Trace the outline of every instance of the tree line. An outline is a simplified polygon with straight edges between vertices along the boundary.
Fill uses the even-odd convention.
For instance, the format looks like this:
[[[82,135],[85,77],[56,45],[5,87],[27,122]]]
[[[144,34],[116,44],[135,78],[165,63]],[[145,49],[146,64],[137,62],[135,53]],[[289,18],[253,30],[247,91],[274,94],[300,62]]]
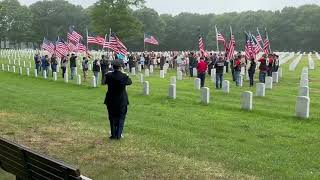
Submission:
[[[122,39],[130,51],[143,50],[143,40],[144,32],[155,36],[160,42],[160,46],[146,46],[147,50],[198,50],[198,44],[199,32],[205,39],[207,50],[216,50],[215,24],[219,31],[223,33],[226,38],[230,39],[230,26],[232,26],[235,37],[238,50],[243,50],[245,39],[244,31],[257,35],[257,26],[263,35],[265,27],[267,27],[271,44],[272,50],[283,51],[311,51],[320,49],[320,44],[318,41],[320,37],[320,6],[316,5],[305,5],[297,8],[293,7],[286,7],[280,11],[248,11],[239,13],[209,14],[181,13],[177,15],[163,14],[159,15],[159,13],[153,9],[146,7],[143,0],[101,0],[86,9],[63,0],[41,1],[36,2],[28,7],[22,5],[16,0],[2,0],[0,3],[0,42],[9,41],[11,46],[9,47],[19,48],[22,42],[27,43],[30,47],[39,48],[44,37],[53,41],[59,36],[65,39],[69,26],[74,25],[76,30],[86,36],[86,28],[91,33],[103,36],[108,33],[110,28]],[[1,48],[8,48],[5,43],[1,43]],[[89,47],[96,49],[99,47]]]

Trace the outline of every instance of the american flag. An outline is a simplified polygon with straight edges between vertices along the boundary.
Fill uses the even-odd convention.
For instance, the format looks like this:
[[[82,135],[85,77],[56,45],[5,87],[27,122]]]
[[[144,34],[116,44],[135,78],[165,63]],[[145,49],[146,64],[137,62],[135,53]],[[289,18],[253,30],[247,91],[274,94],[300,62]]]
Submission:
[[[41,48],[46,51],[47,51],[51,54],[54,54],[55,50],[55,45],[50,41],[45,38],[44,38]]]
[[[219,32],[217,32],[217,41],[219,41],[225,43],[226,43],[226,41],[223,35]]]
[[[259,42],[263,42],[263,40],[260,34],[258,34],[256,38],[257,41]]]
[[[203,56],[207,57],[208,55],[208,54],[205,50],[205,44],[204,40],[202,36],[200,36],[199,39],[199,48],[200,52],[204,55]]]
[[[91,35],[89,35],[88,34],[87,39],[88,44],[94,44],[98,45],[103,46],[105,42],[105,38],[103,37]]]
[[[126,47],[120,40],[116,35],[115,33],[112,33],[109,38],[109,41],[105,41],[103,48],[107,48],[113,50],[115,53],[120,54],[124,56],[128,55],[127,54],[127,49]]]
[[[58,38],[56,44],[56,53],[59,57],[64,56],[66,56],[69,52],[69,48],[63,40],[59,37]]]
[[[263,42],[263,49],[265,54],[269,54],[271,50],[270,47],[270,42],[268,36],[267,30],[265,28],[265,38]]]
[[[82,35],[75,31],[73,26],[70,26],[69,29],[69,33],[68,31],[67,36],[68,40],[76,44],[77,43],[82,39],[83,39]]]
[[[144,34],[144,43],[148,43],[154,45],[159,45],[159,43],[155,37],[147,34]]]
[[[87,52],[87,48],[82,42],[78,42],[80,43],[77,43],[76,48],[77,46],[77,51],[79,52],[83,52],[81,53],[86,52]]]
[[[70,52],[75,51],[77,51],[77,47],[78,46],[74,45],[70,40],[67,45],[69,49]]]
[[[246,33],[245,34],[245,39],[246,37],[245,46],[245,55],[247,59],[251,59],[249,58],[253,57],[252,48],[252,44],[250,39],[251,39],[249,35]]]
[[[227,59],[229,60],[233,58],[236,45],[234,34],[231,34],[231,37],[228,48],[229,50],[227,55]]]
[[[253,51],[254,49],[255,54],[258,54],[261,50],[262,52],[262,48],[257,40],[254,35],[251,34],[251,42],[253,46]]]

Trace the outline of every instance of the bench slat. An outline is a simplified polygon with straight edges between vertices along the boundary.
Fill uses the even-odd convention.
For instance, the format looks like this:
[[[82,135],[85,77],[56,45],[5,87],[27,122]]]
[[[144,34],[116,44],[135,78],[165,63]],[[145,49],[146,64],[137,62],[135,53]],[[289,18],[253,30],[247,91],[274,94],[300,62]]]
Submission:
[[[30,169],[32,173],[31,174],[32,178],[34,173],[35,173],[43,176],[51,180],[61,180],[64,178],[60,176],[62,175],[61,174],[57,176],[55,175],[50,172],[44,170],[40,168],[35,165],[31,164],[28,165],[29,171]]]
[[[48,157],[46,157],[38,153],[34,153],[29,151],[26,152],[27,157],[32,159],[35,160],[36,160],[45,164],[48,166],[50,166],[62,171],[66,170],[67,173],[73,176],[79,177],[80,176],[80,172],[79,169],[74,168],[61,162],[54,160]]]
[[[10,164],[13,165],[15,166],[13,167],[22,168],[24,167],[22,163],[21,165],[22,161],[17,162],[13,160],[7,156],[3,155],[5,154],[0,154],[0,161],[1,163],[5,162]]]
[[[8,158],[15,162],[19,163],[20,161],[20,164],[23,160],[23,157],[21,151],[20,154],[12,153],[13,152],[9,150],[5,147],[1,145],[0,146],[0,155],[4,155],[3,156]]]
[[[3,161],[2,163],[1,161],[0,167],[4,170],[8,172],[17,176],[18,177],[24,178],[24,180],[27,176],[28,178],[28,176],[27,172],[26,172],[20,168],[16,166],[13,164],[9,163],[5,161]]]

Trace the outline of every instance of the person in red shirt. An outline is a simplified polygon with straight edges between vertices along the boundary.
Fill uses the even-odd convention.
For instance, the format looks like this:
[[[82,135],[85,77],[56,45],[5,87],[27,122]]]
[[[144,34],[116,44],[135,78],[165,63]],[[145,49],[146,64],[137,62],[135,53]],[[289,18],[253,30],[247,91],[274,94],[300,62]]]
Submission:
[[[267,56],[265,53],[262,57],[262,58],[259,59],[260,64],[259,69],[260,70],[259,75],[259,79],[260,83],[265,83],[265,78],[267,74],[268,67],[267,66]]]
[[[201,87],[204,87],[205,81],[205,77],[208,66],[206,62],[205,62],[203,57],[201,57],[200,60],[197,65],[198,78],[201,80]]]
[[[234,71],[236,83],[236,86],[240,86],[240,81],[241,65],[241,60],[242,56],[240,55],[235,59],[234,66]]]
[[[272,70],[273,66],[274,58],[272,54],[269,54],[268,59],[268,67],[267,74],[268,76],[272,76]]]

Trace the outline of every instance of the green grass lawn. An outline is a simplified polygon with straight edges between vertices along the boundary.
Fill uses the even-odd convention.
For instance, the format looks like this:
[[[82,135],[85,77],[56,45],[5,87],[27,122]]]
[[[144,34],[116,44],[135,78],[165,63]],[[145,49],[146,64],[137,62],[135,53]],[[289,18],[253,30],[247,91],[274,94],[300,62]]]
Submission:
[[[283,65],[283,77],[273,90],[267,90],[265,98],[253,98],[253,112],[248,112],[240,109],[240,99],[241,93],[248,90],[255,93],[255,88],[249,88],[246,80],[243,88],[237,88],[232,82],[231,93],[227,95],[215,89],[208,77],[206,84],[211,90],[211,102],[208,106],[200,104],[200,92],[194,90],[193,79],[189,78],[177,82],[177,100],[168,100],[167,94],[170,77],[175,73],[171,72],[165,79],[160,79],[157,71],[153,76],[146,78],[150,83],[150,96],[142,96],[142,88],[137,77],[133,77],[134,83],[128,90],[130,101],[130,105],[125,127],[125,139],[118,142],[108,141],[109,130],[105,107],[103,103],[106,87],[92,88],[87,84],[80,86],[75,85],[75,80],[66,85],[61,79],[57,82],[47,79],[21,76],[17,74],[0,71],[0,136],[28,146],[35,150],[80,168],[82,174],[94,179],[319,179],[320,173],[320,133],[320,61],[314,57],[317,66],[315,71],[309,71],[311,107],[309,120],[301,120],[295,117],[295,103],[298,90],[300,74],[303,67],[309,65],[305,55],[294,72],[288,72],[288,66],[292,60]],[[0,170],[0,179],[14,179],[12,176]],[[0,63],[8,63],[3,58]],[[230,80],[229,73],[226,78]]]

